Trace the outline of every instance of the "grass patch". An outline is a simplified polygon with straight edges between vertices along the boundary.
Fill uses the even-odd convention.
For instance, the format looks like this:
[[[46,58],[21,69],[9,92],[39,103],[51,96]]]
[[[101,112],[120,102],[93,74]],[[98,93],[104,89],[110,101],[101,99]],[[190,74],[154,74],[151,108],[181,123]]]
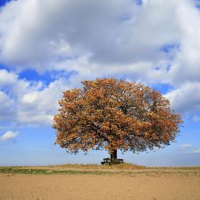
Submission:
[[[7,174],[11,174],[9,173],[14,174],[47,174],[48,172],[48,170],[42,169],[27,169],[19,168],[5,167],[1,167],[0,169],[0,173]]]
[[[57,170],[41,169],[24,168],[2,167],[1,167],[0,170],[0,174],[38,174],[42,175],[55,174],[95,174],[95,175],[110,174],[114,172],[104,171],[86,171],[70,170]]]
[[[152,176],[150,175],[163,175],[172,174],[177,175],[175,174],[184,175],[195,175],[200,176],[200,167],[148,167],[140,166],[129,164],[123,163],[125,164],[111,165],[107,165],[103,166],[99,165],[67,165],[45,166],[33,166],[27,167],[29,166],[19,167],[15,166],[9,167],[0,167],[0,174],[38,174],[42,175],[59,174],[69,174],[76,175],[74,174],[97,175],[104,175],[108,174],[112,175],[116,174],[125,175],[135,175],[140,174]]]

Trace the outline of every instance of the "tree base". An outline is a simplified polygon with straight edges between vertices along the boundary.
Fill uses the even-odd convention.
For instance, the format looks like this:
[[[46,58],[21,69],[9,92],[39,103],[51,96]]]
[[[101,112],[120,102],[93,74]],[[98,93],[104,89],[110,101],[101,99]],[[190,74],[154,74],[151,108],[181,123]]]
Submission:
[[[102,163],[101,161],[102,166],[103,165],[112,165],[124,163],[123,159],[112,159],[112,160],[109,158],[104,158]]]

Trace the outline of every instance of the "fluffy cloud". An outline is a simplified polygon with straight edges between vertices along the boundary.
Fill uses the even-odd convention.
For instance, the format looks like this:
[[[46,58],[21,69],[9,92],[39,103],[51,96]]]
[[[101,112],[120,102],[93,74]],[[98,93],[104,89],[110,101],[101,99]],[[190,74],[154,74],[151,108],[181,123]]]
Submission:
[[[63,89],[64,90],[68,88],[65,85],[64,81],[60,80],[58,80],[51,83],[46,87],[42,90],[35,90],[28,92],[22,96],[19,100],[17,118],[20,124],[21,123],[32,123],[45,124],[49,124],[52,122],[52,118],[53,114],[55,114],[58,108],[58,101],[61,97]]]
[[[13,119],[13,115],[15,112],[13,108],[14,104],[14,102],[8,95],[1,91],[0,92],[0,121],[11,120]]]
[[[198,82],[194,82],[196,83],[188,83],[172,91],[165,96],[171,101],[173,108],[177,111],[183,113],[181,114],[189,113],[193,112],[193,113],[200,110],[200,83]]]
[[[181,84],[184,82],[189,82],[187,81],[193,82],[200,81],[199,67],[200,63],[199,50],[200,52],[200,42],[199,38],[200,32],[200,10],[196,9],[194,9],[194,5],[191,2],[193,1],[184,1],[186,2],[181,4],[183,5],[178,9],[178,16],[179,24],[181,32],[180,39],[180,50],[172,67],[170,74],[172,77],[174,82],[180,82]]]
[[[60,79],[54,81],[47,85],[46,85],[40,81],[36,82],[29,81],[21,79],[15,74],[11,72],[7,72],[6,70],[0,70],[0,75],[3,74],[9,77],[14,77],[12,81],[8,81],[8,79],[5,79],[0,86],[0,105],[5,105],[0,107],[0,121],[6,121],[4,120],[15,122],[15,124],[47,124],[51,123],[52,117],[55,113],[58,107],[58,101],[62,95],[62,91],[67,89],[67,84],[66,80]]]
[[[113,0],[109,1],[103,0],[85,1],[61,0],[57,1],[49,0],[21,0],[12,1],[0,9],[0,61],[15,72],[9,72],[5,70],[0,70],[0,102],[6,102],[4,108],[0,108],[0,120],[9,119],[18,123],[49,123],[56,110],[57,101],[61,96],[64,89],[80,85],[80,81],[100,77],[111,76],[144,82],[148,84],[164,83],[171,85],[174,89],[165,96],[171,100],[174,109],[184,114],[198,112],[200,108],[200,97],[198,93],[200,86],[200,75],[199,71],[200,61],[199,55],[200,49],[200,12],[195,6],[195,1],[184,0],[180,1],[170,0],[165,3],[161,0],[146,0],[139,6],[131,0]],[[52,70],[70,72],[76,74],[65,81],[62,75],[47,85],[41,81],[30,81],[19,78],[17,74],[29,67],[41,73],[51,72]]]
[[[199,154],[200,153],[200,149],[196,149],[191,152],[195,154],[198,153]]]
[[[199,122],[200,122],[200,116],[195,115],[193,118],[194,121]]]
[[[0,22],[1,26],[0,30],[1,36],[0,42],[1,46],[1,59],[6,63],[19,68],[32,67],[42,71],[41,67],[46,68],[54,65],[61,60],[75,59],[86,54],[89,55],[90,63],[94,62],[100,65],[108,65],[110,66],[131,64],[140,62],[147,63],[151,62],[151,66],[147,65],[150,69],[160,62],[162,59],[166,59],[166,55],[159,50],[163,45],[176,42],[181,42],[182,32],[180,25],[182,21],[185,21],[185,16],[181,16],[180,8],[190,4],[186,0],[180,1],[171,0],[166,4],[159,0],[155,1],[146,1],[142,6],[138,6],[131,0],[114,0],[110,1],[100,0],[91,1],[89,0],[83,1],[62,0],[55,2],[51,0],[46,0],[42,1],[36,0],[22,0],[20,1],[13,1],[2,9]],[[190,10],[185,8],[184,13],[190,15]]]
[[[17,76],[15,74],[11,73],[10,73],[7,71],[2,69],[1,71],[0,69],[0,87],[7,85],[8,85],[12,84],[16,82]]]
[[[184,149],[189,148],[193,146],[190,144],[185,144],[181,145],[181,149],[182,148]]]
[[[5,132],[1,137],[0,135],[0,141],[7,141],[12,140],[17,137],[18,133],[16,132],[10,131]]]
[[[139,6],[131,0],[93,1],[88,0],[84,1],[60,0],[55,2],[51,0],[22,0],[18,1],[12,1],[2,8],[0,21],[1,25],[0,30],[0,59],[6,64],[18,70],[31,67],[39,71],[44,71],[52,69],[60,69],[56,66],[68,63],[63,68],[68,71],[72,70],[76,70],[80,73],[85,70],[95,71],[96,69],[102,73],[102,68],[109,74],[120,74],[122,70],[125,75],[132,73],[132,79],[153,80],[156,75],[156,80],[163,81],[176,85],[187,80],[193,80],[200,81],[200,76],[197,72],[199,67],[200,60],[198,54],[200,47],[200,42],[198,38],[200,31],[200,13],[196,8],[194,2],[186,0],[181,1],[169,0],[166,4],[159,0],[149,0],[143,1],[143,5]],[[82,58],[87,58],[88,65],[78,69],[72,66],[77,66]],[[152,74],[157,74],[152,76],[144,76],[145,73]],[[75,64],[71,66],[71,60]]]
[[[199,154],[200,152],[200,148],[194,148],[192,144],[184,144],[180,146],[182,151],[183,151],[187,154]]]
[[[12,1],[3,8],[1,12],[1,26],[0,30],[1,36],[0,42],[1,46],[1,58],[4,62],[23,67],[49,66],[52,61],[56,62],[62,59],[75,58],[89,53],[91,61],[101,64],[112,64],[110,65],[132,63],[140,61],[147,62],[151,61],[152,65],[156,64],[159,60],[166,59],[166,55],[162,54],[159,50],[163,45],[174,43],[181,43],[181,50],[184,57],[191,48],[193,44],[189,38],[198,37],[199,14],[194,5],[187,0],[179,1],[171,0],[165,5],[161,0],[151,1],[153,0],[144,1],[143,6],[138,6],[130,0],[111,0],[113,1],[97,0],[93,1],[87,0],[83,2],[79,0],[75,2],[71,0],[66,1],[62,0],[55,2],[51,0],[46,0],[42,1],[36,0],[22,0],[18,1]],[[191,22],[195,31],[187,27]]]

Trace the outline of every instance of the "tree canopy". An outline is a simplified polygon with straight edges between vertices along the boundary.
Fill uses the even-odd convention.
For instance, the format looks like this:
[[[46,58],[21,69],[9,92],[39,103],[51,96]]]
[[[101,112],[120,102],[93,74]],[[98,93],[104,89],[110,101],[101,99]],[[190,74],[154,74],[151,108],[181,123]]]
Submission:
[[[62,148],[66,148],[68,152],[76,153],[80,150],[86,152],[90,149],[96,149],[94,150],[105,149],[111,153],[119,149],[123,152],[128,150],[135,152],[144,151],[156,147],[160,148],[170,144],[171,141],[174,141],[176,136],[179,131],[179,126],[182,122],[181,116],[178,114],[173,112],[170,107],[170,102],[157,91],[140,83],[132,82],[110,78],[105,78],[92,81],[82,81],[83,87],[79,89],[73,89],[65,91],[63,97],[59,102],[60,106],[58,113],[54,117],[54,121],[53,126],[56,130],[57,134],[56,144],[59,144]]]

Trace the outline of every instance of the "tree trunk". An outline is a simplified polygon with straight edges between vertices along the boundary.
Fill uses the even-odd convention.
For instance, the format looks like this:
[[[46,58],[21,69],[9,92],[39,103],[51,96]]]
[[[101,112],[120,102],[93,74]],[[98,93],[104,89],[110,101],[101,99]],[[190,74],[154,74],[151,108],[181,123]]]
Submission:
[[[112,163],[113,161],[113,160],[117,159],[117,150],[114,150],[110,151],[110,157]]]

